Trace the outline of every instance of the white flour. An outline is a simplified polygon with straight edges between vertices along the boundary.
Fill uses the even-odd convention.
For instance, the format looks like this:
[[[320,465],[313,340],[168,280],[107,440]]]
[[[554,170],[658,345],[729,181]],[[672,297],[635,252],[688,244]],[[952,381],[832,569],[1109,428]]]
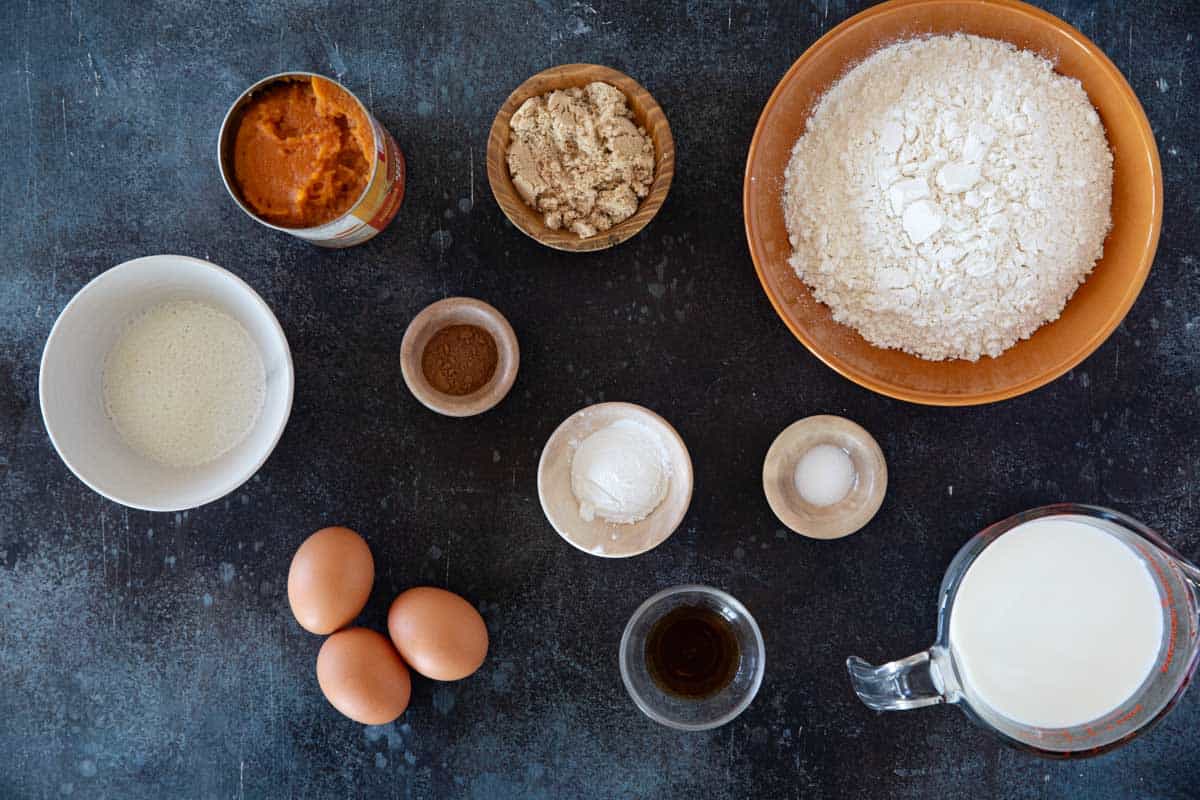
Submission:
[[[900,349],[930,360],[995,356],[1055,318],[1101,255],[1110,220],[1112,161],[1101,122],[1078,81],[1058,75],[1047,60],[1003,42],[966,35],[907,40],[884,48],[848,72],[820,101],[795,147],[786,174],[784,211],[793,251],[790,263],[840,323],[852,326],[876,346]]]

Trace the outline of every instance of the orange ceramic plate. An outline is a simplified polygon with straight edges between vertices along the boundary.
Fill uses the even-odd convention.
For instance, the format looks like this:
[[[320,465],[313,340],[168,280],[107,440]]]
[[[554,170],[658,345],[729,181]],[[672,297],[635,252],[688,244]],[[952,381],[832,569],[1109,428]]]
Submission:
[[[1150,125],[1133,91],[1112,62],[1080,32],[1050,14],[1015,0],[892,0],[854,16],[823,36],[794,63],[771,95],[760,118],[749,150],[744,185],[744,210],[747,238],[756,269],[770,301],[791,330],[813,354],[845,377],[873,391],[903,400],[934,405],[976,405],[1015,397],[1046,384],[1080,363],[1110,335],[1131,307],[1145,281],[1156,251],[1162,215],[1162,178],[1158,152]],[[906,37],[962,32],[1004,40],[1047,57],[1060,73],[1080,80],[1104,125],[1114,157],[1113,225],[1095,271],[1073,296],[1059,318],[996,358],[932,362],[870,345],[856,331],[833,321],[829,309],[815,300],[787,262],[791,252],[782,207],[784,173],[793,145],[804,129],[810,111],[822,95],[849,68],[883,46]]]

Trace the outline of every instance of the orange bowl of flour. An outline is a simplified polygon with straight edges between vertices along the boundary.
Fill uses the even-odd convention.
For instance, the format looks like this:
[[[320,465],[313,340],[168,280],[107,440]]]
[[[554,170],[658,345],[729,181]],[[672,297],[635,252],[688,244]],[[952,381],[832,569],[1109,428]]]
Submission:
[[[982,3],[965,0],[894,0],[874,7],[842,23],[819,40],[797,60],[773,92],[762,113],[748,155],[743,195],[747,239],[759,278],[771,302],[788,327],[814,355],[847,378],[875,392],[912,402],[936,405],[973,405],[1011,398],[1036,389],[1073,368],[1103,343],[1125,316],[1144,284],[1157,246],[1162,214],[1162,179],[1158,153],[1150,126],[1134,93],[1112,62],[1078,31],[1052,15],[1014,0]],[[890,45],[908,40],[961,33],[1005,42],[1048,60],[1057,74],[1078,80],[1098,116],[1112,154],[1111,221],[1100,259],[1056,317],[993,357],[985,353],[975,361],[949,355],[933,360],[871,344],[856,328],[839,323],[789,261],[793,253],[784,206],[785,176],[795,144],[806,132],[820,101],[848,72]],[[906,230],[919,241],[938,220],[923,213],[905,213]],[[937,172],[936,185],[956,192],[959,175]],[[840,268],[836,257],[830,257],[825,270]],[[920,185],[911,197],[922,197],[927,188]]]

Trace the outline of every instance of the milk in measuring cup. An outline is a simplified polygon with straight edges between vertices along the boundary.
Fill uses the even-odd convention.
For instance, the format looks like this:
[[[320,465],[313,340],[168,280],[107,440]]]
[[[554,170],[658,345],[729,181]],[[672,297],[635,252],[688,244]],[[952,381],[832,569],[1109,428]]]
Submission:
[[[1163,640],[1162,599],[1148,567],[1125,542],[1076,516],[1035,518],[1003,534],[983,550],[964,575],[951,612],[949,642],[966,689],[993,710],[1017,722],[1037,727],[1060,728],[1084,725],[1117,709],[1139,688],[1155,664]]]

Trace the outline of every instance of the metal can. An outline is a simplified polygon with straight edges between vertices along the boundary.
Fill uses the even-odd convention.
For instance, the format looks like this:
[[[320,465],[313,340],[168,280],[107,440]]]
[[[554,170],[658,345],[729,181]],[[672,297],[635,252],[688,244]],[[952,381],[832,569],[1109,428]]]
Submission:
[[[406,166],[402,152],[392,136],[372,115],[359,98],[335,80],[314,73],[297,71],[276,74],[259,80],[235,100],[222,122],[218,140],[218,160],[221,177],[230,195],[244,212],[264,226],[287,233],[318,246],[330,248],[345,248],[366,242],[385,228],[394,219],[403,201],[405,190]],[[313,78],[325,80],[340,88],[358,104],[372,128],[374,141],[374,156],[368,181],[361,195],[347,211],[338,217],[319,226],[306,228],[289,228],[267,222],[248,207],[239,193],[233,175],[233,140],[246,106],[256,93],[277,82]]]

